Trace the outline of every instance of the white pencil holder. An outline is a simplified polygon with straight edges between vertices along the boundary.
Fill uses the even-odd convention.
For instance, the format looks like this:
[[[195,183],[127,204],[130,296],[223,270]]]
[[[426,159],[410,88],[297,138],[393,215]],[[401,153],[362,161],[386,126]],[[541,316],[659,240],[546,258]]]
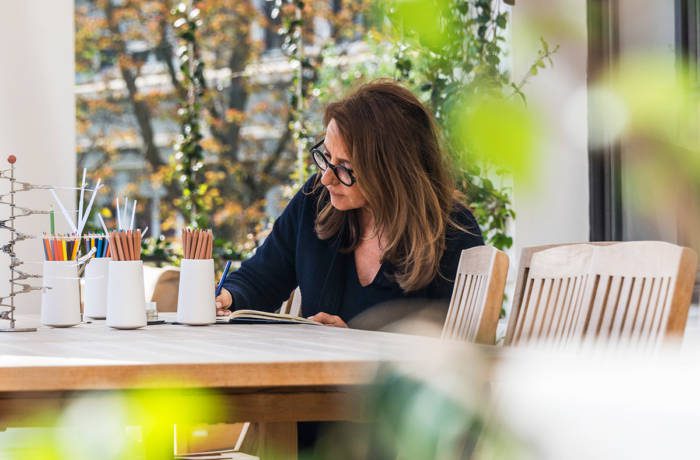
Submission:
[[[76,261],[43,261],[43,275],[41,303],[41,324],[56,327],[68,327],[81,323],[79,285],[79,280]]]
[[[146,315],[144,282],[142,261],[113,261],[109,262],[107,289],[107,301],[106,324],[111,327],[119,329],[134,329],[146,326],[147,322]]]
[[[195,325],[201,325],[212,324],[216,322],[216,314],[214,288],[214,264],[213,259],[204,259],[200,260],[190,259],[181,260],[177,313],[177,322],[182,324]]]
[[[84,310],[85,316],[95,319],[105,319],[107,310],[107,299],[109,264],[112,258],[94,258],[86,265],[84,280]]]

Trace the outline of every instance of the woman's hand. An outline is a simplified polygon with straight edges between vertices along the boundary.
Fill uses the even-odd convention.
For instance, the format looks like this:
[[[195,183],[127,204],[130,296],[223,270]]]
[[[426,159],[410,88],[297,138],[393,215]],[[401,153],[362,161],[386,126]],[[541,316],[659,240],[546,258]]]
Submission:
[[[338,316],[328,314],[324,312],[321,312],[317,314],[307,318],[311,320],[325,325],[337,327],[343,327],[348,328],[347,324]]]
[[[222,288],[220,293],[215,299],[215,303],[217,311],[217,316],[225,316],[229,314],[229,310],[228,309],[232,304],[233,299],[231,294],[226,288]]]

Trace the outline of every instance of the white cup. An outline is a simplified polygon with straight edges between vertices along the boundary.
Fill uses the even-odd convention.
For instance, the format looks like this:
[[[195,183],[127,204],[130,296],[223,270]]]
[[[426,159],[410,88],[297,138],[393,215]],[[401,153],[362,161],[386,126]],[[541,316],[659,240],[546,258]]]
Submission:
[[[84,299],[84,310],[85,316],[95,319],[106,319],[107,305],[108,273],[110,258],[93,258],[86,266],[84,279],[85,281],[84,290],[85,294]]]
[[[107,301],[106,324],[111,327],[119,329],[133,329],[146,326],[147,322],[146,315],[144,282],[142,261],[113,261],[109,262],[107,290]]]
[[[177,323],[192,325],[201,325],[212,324],[216,322],[216,316],[214,286],[214,264],[213,259],[183,259],[181,262],[178,297],[177,318]]]
[[[41,324],[56,327],[68,327],[81,323],[79,285],[79,280],[76,261],[43,261],[43,279],[42,284],[43,288],[41,299]]]

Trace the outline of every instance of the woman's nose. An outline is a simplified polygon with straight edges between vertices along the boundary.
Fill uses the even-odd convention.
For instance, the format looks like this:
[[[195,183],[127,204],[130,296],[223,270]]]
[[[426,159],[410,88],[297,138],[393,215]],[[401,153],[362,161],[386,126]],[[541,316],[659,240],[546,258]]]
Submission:
[[[335,183],[337,179],[330,167],[323,171],[322,174],[321,179],[321,183],[325,186],[331,185]]]

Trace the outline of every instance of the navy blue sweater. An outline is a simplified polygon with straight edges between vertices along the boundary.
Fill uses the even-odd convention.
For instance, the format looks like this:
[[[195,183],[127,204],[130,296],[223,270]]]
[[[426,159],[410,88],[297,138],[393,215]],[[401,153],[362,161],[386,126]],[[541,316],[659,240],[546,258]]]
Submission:
[[[465,207],[458,206],[452,216],[462,227],[469,229],[470,233],[449,229],[446,238],[446,249],[442,257],[439,271],[444,277],[439,275],[428,285],[420,290],[404,293],[398,284],[390,278],[395,268],[389,263],[383,262],[378,274],[370,285],[362,287],[357,278],[353,254],[340,252],[340,240],[337,236],[327,240],[320,240],[315,232],[315,222],[320,191],[312,192],[314,181],[312,177],[293,198],[281,215],[275,222],[271,233],[251,258],[244,262],[240,268],[228,276],[223,285],[233,295],[234,303],[231,309],[249,308],[274,312],[298,285],[301,291],[303,316],[309,316],[322,311],[338,315],[347,322],[360,313],[378,304],[392,300],[409,299],[444,300],[446,304],[451,296],[455,274],[462,249],[483,245],[481,233],[473,216]]]

